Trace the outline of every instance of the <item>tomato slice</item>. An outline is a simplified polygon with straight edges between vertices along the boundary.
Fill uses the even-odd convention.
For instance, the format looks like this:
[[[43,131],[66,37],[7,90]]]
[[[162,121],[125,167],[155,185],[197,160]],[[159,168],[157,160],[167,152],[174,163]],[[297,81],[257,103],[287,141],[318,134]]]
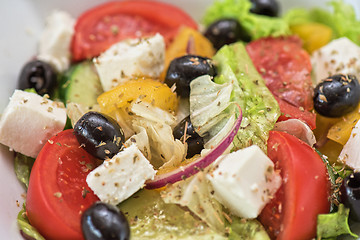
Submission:
[[[62,132],[50,139],[44,146],[37,157],[31,172],[26,202],[26,208],[28,217],[31,224],[47,239],[83,239],[80,225],[82,212],[95,202],[99,200],[94,194],[88,186],[86,182],[86,177],[90,170],[95,167],[96,160],[83,149],[80,146],[71,128]]]
[[[187,14],[177,7],[165,3],[142,0],[129,0],[127,1],[119,1],[106,3],[98,6],[83,13],[78,19],[75,25],[75,31],[72,42],[71,50],[74,61],[77,61],[97,56],[118,41],[126,39],[152,35],[159,32],[165,39],[168,44],[176,34],[180,26],[186,26],[197,29],[197,23]]]
[[[282,185],[269,204],[267,204],[261,213],[259,218],[261,222],[266,228],[272,239],[286,240],[290,239],[294,240],[313,239],[316,235],[317,214],[328,213],[330,208],[329,195],[330,197],[330,184],[325,166],[319,155],[308,145],[297,138],[284,132],[270,131],[268,142],[268,156],[275,164],[275,168],[280,171],[283,181]]]
[[[302,107],[306,110],[311,110],[313,107],[313,102],[312,98],[313,92],[311,76],[311,72],[312,68],[309,54],[303,49],[301,40],[295,36],[288,37],[281,37],[275,38],[269,37],[256,40],[249,43],[246,48],[256,68],[266,81],[266,84],[270,91],[276,96],[285,100],[296,107]]]
[[[294,106],[286,101],[275,96],[276,99],[279,105],[281,113],[282,113],[280,117],[279,116],[278,121],[284,121],[288,119],[297,119],[301,120],[309,125],[309,126],[312,130],[316,128],[316,114],[314,113],[298,107]]]

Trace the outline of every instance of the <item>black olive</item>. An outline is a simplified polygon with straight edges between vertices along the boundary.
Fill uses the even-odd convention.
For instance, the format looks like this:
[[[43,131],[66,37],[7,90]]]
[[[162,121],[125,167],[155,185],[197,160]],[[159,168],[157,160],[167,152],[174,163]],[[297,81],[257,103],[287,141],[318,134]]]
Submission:
[[[84,148],[89,153],[97,158],[104,160],[108,158],[112,158],[116,154],[117,154],[125,141],[125,137],[122,129],[114,119],[107,115],[92,111],[90,111],[83,115],[77,122],[74,127],[74,132],[76,137],[79,142]]]
[[[351,174],[345,178],[344,179],[340,188],[340,197],[341,201],[345,206],[346,207],[350,209],[350,218],[355,221],[360,222],[360,172],[355,173]]]
[[[199,154],[204,147],[204,145],[203,138],[201,137],[196,133],[190,120],[190,116],[189,116],[185,118],[180,122],[177,125],[173,130],[173,134],[175,138],[176,139],[183,140],[185,134],[187,146],[188,144],[187,154],[186,158],[190,158],[194,156],[195,154]],[[185,133],[185,128],[186,130],[186,136]]]
[[[279,3],[275,0],[251,0],[252,6],[250,10],[250,12],[261,15],[264,15],[272,17],[278,16],[279,12]]]
[[[207,37],[216,49],[220,49],[222,46],[236,42],[241,40],[242,41],[249,42],[251,39],[249,35],[243,27],[239,24],[238,20],[229,18],[225,19],[221,19],[211,24],[207,29],[204,34],[205,37]]]
[[[180,96],[185,98],[189,97],[190,89],[190,82],[196,78],[203,75],[209,75],[213,78],[216,74],[216,70],[214,65],[211,60],[211,59],[199,56],[193,55],[186,55],[172,60],[167,71],[165,79],[165,83],[171,88],[175,83],[176,87],[176,93]]]
[[[101,202],[97,202],[85,211],[82,215],[81,224],[83,235],[86,240],[126,240],[130,239],[130,229],[129,224],[124,214],[118,209],[115,206]]]
[[[324,80],[317,85],[314,90],[314,109],[320,114],[327,117],[340,117],[356,109],[359,103],[360,99],[360,86],[358,81],[355,76],[351,75],[346,75],[338,74],[330,77]]]
[[[25,89],[34,88],[39,95],[49,94],[53,91],[56,86],[57,79],[57,75],[52,66],[45,62],[38,60],[34,60],[29,62],[22,68],[20,76],[18,82],[18,89],[24,90]]]

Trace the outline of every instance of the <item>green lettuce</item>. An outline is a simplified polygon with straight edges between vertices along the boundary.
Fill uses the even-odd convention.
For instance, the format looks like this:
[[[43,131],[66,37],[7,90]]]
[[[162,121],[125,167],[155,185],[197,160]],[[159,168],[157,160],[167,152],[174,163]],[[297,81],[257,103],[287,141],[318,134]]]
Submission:
[[[242,109],[243,117],[240,130],[234,139],[234,150],[243,148],[253,144],[257,145],[266,153],[266,144],[269,132],[273,127],[280,115],[280,111],[279,106],[272,94],[266,86],[264,81],[260,74],[258,73],[246,51],[244,44],[239,43],[225,46],[218,51],[214,58],[216,62],[218,71],[218,76],[214,79],[217,84],[223,84],[233,80],[235,75],[236,83],[231,96],[231,101],[238,103]]]
[[[235,110],[234,105],[231,101],[231,97],[234,87],[237,82],[235,77],[233,75],[234,81],[222,84],[214,83],[208,75],[204,75],[192,81],[190,85],[191,90],[190,95],[190,119],[198,134],[204,138],[204,149],[210,149],[219,143],[231,129],[235,122]]]
[[[160,193],[165,203],[171,204],[171,203],[180,205],[180,206],[188,208],[191,212],[203,221],[214,231],[224,236],[228,236],[229,240],[243,239],[252,240],[270,240],[270,239],[266,231],[259,221],[252,219],[243,219],[233,215],[224,208],[213,196],[213,188],[206,178],[209,169],[204,169],[204,170],[183,181],[180,181],[166,188]]]
[[[20,182],[24,184],[26,189],[28,188],[30,175],[31,170],[34,163],[35,159],[24,155],[17,152],[14,161],[14,168],[16,176]],[[17,219],[17,221],[20,231],[29,238],[36,240],[45,240],[38,232],[29,222],[27,216],[26,217],[25,203],[24,203],[22,208],[18,214]]]
[[[245,239],[250,240],[270,240],[270,238],[267,233],[263,226],[256,220],[254,219],[249,219],[233,218],[230,227],[229,240]]]
[[[348,38],[358,45],[360,45],[360,20],[356,19],[356,14],[352,5],[346,3],[342,0],[333,0],[328,3],[332,8],[332,11],[324,10],[326,9],[316,8],[309,10],[302,8],[296,8],[292,9],[285,14],[283,18],[290,26],[293,25],[305,23],[314,22],[320,23],[329,26],[333,31],[333,38],[347,37]]]
[[[19,213],[17,218],[17,222],[20,229],[24,235],[29,236],[27,237],[36,240],[45,240],[45,238],[40,235],[36,229],[32,226],[31,226],[25,213],[25,205],[24,203],[23,208]]]
[[[318,153],[325,165],[328,173],[332,188],[331,201],[331,205],[330,212],[336,212],[338,208],[339,203],[341,202],[340,197],[340,188],[342,184],[344,178],[354,172],[352,170],[347,168],[344,164],[339,162],[332,164],[331,165],[326,156],[316,149],[314,150]]]
[[[285,35],[289,35],[291,32],[289,28],[288,23],[281,18],[275,17],[270,17],[262,15],[254,14],[249,11],[251,7],[251,2],[248,0],[216,0],[206,11],[203,20],[204,25],[208,26],[215,21],[224,18],[234,18],[238,20],[241,25],[246,31],[250,36],[252,40],[268,36],[273,36],[275,37]]]
[[[324,214],[320,214],[318,215],[317,234],[317,238],[319,239],[323,239],[334,238],[341,235],[346,234],[350,235],[355,238],[359,237],[358,236],[352,232],[350,228],[348,223],[349,209],[345,208],[344,204],[340,204],[338,208],[338,211],[334,213]]]
[[[216,145],[228,133],[235,121],[236,108],[234,103],[239,104],[242,110],[242,121],[240,129],[233,141],[233,151],[250,146],[254,144],[259,146],[266,153],[266,144],[268,137],[268,133],[272,129],[280,114],[279,106],[272,94],[266,86],[264,81],[254,66],[243,44],[239,42],[234,44],[223,46],[216,54],[213,58],[217,66],[218,74],[216,78],[212,82],[209,76],[202,76],[192,81],[190,85],[190,115],[191,121],[197,132],[201,136],[203,136],[206,143],[204,148],[209,148]]]
[[[23,183],[26,187],[27,188],[29,183],[30,173],[32,167],[34,163],[35,159],[21,154],[17,152],[14,161],[14,167],[15,173],[19,181]]]
[[[223,211],[222,205],[214,198],[212,194],[213,190],[211,186],[206,177],[206,173],[201,171],[193,176],[184,180],[185,181],[180,181],[164,189],[165,190],[160,193],[165,203],[172,203],[177,204],[183,207],[186,207],[193,213],[207,224],[210,228],[219,233],[225,236],[226,230],[226,221],[222,211]]]

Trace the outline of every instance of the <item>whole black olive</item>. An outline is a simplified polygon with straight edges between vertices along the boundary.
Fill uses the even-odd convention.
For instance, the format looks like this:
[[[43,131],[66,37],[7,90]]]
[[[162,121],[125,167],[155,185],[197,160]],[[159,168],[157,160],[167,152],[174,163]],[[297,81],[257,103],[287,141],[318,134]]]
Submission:
[[[196,133],[190,120],[190,116],[189,116],[185,118],[179,123],[177,125],[173,130],[173,134],[175,138],[176,139],[183,140],[184,136],[186,138],[186,142],[188,146],[186,158],[190,158],[194,156],[195,154],[199,154],[204,147],[204,145],[203,138],[201,137]],[[185,132],[186,129],[186,134]]]
[[[278,16],[279,12],[279,3],[275,0],[251,0],[252,6],[250,10],[250,12],[261,15],[264,15],[272,17]]]
[[[189,97],[190,89],[190,82],[196,78],[203,75],[209,75],[213,77],[216,75],[216,70],[214,65],[211,60],[211,59],[199,56],[193,55],[186,55],[172,60],[167,71],[165,79],[165,83],[171,88],[176,83],[176,92],[179,96],[184,97]]]
[[[114,206],[102,202],[98,202],[94,204],[83,213],[81,219],[81,224],[83,235],[86,240],[126,240],[130,239],[130,229],[129,224],[124,214],[120,211]]]
[[[238,20],[229,18],[225,19],[221,19],[211,24],[206,30],[204,34],[205,37],[209,39],[212,44],[213,44],[214,48],[219,49],[223,46],[229,44],[242,40],[242,41],[249,42],[251,39],[249,35],[243,27],[239,24]]]
[[[56,85],[57,79],[57,75],[52,66],[45,62],[38,60],[34,60],[29,62],[22,68],[20,76],[18,82],[18,89],[24,90],[25,89],[34,88],[39,95],[50,94],[54,89]]]
[[[112,158],[116,154],[118,153],[123,144],[125,140],[124,132],[117,122],[109,116],[94,111],[90,111],[83,115],[77,122],[74,127],[74,132],[76,137],[79,142],[84,148],[89,153],[97,158],[104,160],[108,158]]]
[[[358,172],[356,173],[351,174],[345,178],[344,179],[340,188],[340,197],[341,201],[346,207],[350,209],[350,218],[355,221],[360,222],[360,173]]]
[[[324,80],[315,87],[313,101],[314,99],[314,109],[320,114],[327,117],[340,117],[356,109],[359,103],[360,99],[360,86],[358,81],[355,76],[351,75],[346,75],[338,74],[330,77]]]

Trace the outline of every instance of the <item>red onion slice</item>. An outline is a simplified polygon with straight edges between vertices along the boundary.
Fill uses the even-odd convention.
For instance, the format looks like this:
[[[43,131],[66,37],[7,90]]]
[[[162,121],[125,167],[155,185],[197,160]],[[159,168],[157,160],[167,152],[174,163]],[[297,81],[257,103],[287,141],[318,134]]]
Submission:
[[[174,170],[166,173],[160,174],[155,176],[153,180],[149,180],[144,184],[146,184],[145,188],[150,189],[154,189],[163,187],[167,185],[167,184],[171,184],[179,181],[189,177],[195,174],[208,166],[218,158],[229,146],[232,142],[238,131],[242,120],[242,113],[241,109],[239,105],[237,105],[239,111],[239,115],[235,122],[235,123],[231,130],[218,145],[209,151],[207,155],[199,158],[185,166],[181,166]]]

